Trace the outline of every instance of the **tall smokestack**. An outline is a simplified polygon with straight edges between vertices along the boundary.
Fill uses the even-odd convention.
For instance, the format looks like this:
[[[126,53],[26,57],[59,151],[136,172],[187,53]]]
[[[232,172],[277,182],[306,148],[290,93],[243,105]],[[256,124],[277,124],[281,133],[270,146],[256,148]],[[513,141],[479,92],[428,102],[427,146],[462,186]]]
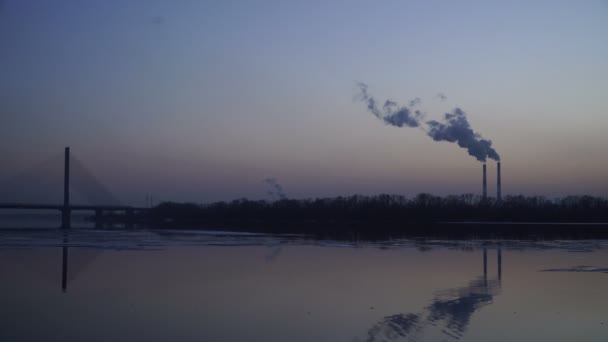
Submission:
[[[497,201],[501,201],[501,163],[499,162],[497,162]]]
[[[487,196],[487,178],[486,165],[484,162],[483,167],[483,199],[486,200]]]

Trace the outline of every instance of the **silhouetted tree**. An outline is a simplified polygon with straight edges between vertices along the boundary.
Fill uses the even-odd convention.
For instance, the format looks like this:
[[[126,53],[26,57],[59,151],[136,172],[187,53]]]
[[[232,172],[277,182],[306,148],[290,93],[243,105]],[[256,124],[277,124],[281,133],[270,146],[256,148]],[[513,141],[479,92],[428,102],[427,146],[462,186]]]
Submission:
[[[220,202],[201,204],[164,202],[152,209],[151,214],[153,221],[163,223],[232,223],[277,224],[310,223],[366,225],[378,229],[387,224],[404,227],[409,224],[432,223],[451,221],[523,221],[546,222],[608,222],[608,199],[590,196],[570,196],[559,199],[551,200],[541,196],[531,196],[515,195],[506,196],[499,202],[492,198],[484,199],[480,196],[471,194],[455,195],[441,197],[426,193],[422,193],[409,200],[403,196],[383,194],[375,196],[356,195],[344,197],[308,199],[284,199],[273,201],[239,199],[228,202]]]

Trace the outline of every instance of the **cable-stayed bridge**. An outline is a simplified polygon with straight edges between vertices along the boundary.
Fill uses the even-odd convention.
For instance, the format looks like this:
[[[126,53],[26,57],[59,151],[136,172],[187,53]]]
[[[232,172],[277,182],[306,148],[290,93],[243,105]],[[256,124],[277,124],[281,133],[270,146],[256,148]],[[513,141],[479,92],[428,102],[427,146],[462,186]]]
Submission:
[[[26,170],[5,182],[5,190],[11,184],[20,184],[24,182],[38,183],[42,189],[46,185],[57,183],[63,178],[63,203],[47,203],[16,201],[0,203],[0,209],[21,210],[55,210],[61,212],[62,222],[61,228],[71,228],[71,214],[75,211],[89,211],[95,213],[95,218],[98,222],[106,215],[120,213],[124,214],[125,221],[130,221],[135,215],[149,210],[147,208],[124,205],[93,176],[79,159],[70,155],[70,148],[66,147],[63,156],[63,176],[62,178],[56,163],[61,156],[51,158]],[[73,186],[83,200],[93,204],[73,204],[70,199]],[[8,192],[10,196],[18,198],[22,189],[18,188]],[[40,170],[44,173],[42,177]]]

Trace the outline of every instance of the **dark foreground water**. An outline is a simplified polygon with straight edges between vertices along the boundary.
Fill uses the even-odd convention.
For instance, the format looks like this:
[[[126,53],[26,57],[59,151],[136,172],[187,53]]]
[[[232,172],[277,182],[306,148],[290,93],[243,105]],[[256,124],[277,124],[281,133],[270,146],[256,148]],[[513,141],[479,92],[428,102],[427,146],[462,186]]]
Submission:
[[[68,235],[56,230],[0,230],[0,341],[453,341],[608,341],[608,241],[457,241],[400,239],[381,242],[354,242],[316,241],[297,236],[285,237],[215,232],[119,231],[72,230]]]

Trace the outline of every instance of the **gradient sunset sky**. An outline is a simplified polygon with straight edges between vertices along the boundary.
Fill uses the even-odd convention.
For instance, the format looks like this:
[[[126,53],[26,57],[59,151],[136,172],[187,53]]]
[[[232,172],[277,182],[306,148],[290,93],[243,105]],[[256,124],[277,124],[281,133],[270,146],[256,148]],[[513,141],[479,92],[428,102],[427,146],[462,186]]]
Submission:
[[[153,193],[156,199],[203,202],[239,198],[269,198],[263,179],[276,176],[289,197],[297,198],[359,194],[395,193],[411,196],[423,191],[438,194],[481,192],[481,164],[455,144],[433,141],[419,129],[389,127],[366,111],[365,103],[353,101],[358,89],[355,82],[365,82],[375,97],[405,103],[419,96],[426,118],[437,120],[457,106],[465,111],[473,128],[491,141],[502,158],[503,194],[538,194],[550,197],[581,193],[608,196],[608,1],[120,1],[0,0],[0,178],[7,178],[71,146],[73,152],[119,199],[130,204],[142,204],[146,193]],[[490,194],[495,192],[495,162],[488,162]],[[445,102],[436,97],[438,93],[446,94]]]

